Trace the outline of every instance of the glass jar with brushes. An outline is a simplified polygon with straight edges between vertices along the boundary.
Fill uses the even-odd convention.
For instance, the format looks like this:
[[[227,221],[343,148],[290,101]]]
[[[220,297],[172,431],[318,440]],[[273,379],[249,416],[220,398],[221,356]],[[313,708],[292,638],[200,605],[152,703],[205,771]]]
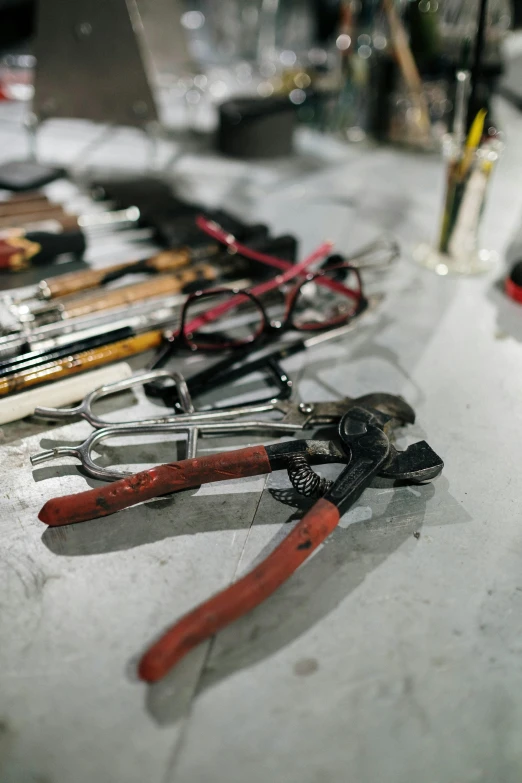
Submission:
[[[444,155],[447,162],[446,184],[440,228],[436,246],[421,244],[414,250],[414,257],[417,262],[441,275],[454,274],[472,275],[489,271],[496,257],[491,251],[480,247],[479,230],[484,211],[488,186],[494,169],[502,151],[503,144],[499,134],[489,135],[484,133],[485,110],[481,110],[476,116],[466,139],[457,130],[445,138]]]

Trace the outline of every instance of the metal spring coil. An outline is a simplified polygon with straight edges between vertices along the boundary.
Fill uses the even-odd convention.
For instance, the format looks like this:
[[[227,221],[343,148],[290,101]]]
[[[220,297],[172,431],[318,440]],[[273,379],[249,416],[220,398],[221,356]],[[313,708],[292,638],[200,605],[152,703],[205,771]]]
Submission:
[[[331,487],[334,482],[320,476],[312,469],[304,455],[291,455],[288,461],[288,475],[293,487],[301,494],[306,497],[315,498],[322,497]]]

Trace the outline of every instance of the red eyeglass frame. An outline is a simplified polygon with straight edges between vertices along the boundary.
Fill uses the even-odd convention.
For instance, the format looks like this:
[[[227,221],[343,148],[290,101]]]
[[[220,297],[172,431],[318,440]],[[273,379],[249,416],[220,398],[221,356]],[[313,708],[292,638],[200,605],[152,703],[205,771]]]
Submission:
[[[321,331],[333,328],[348,322],[365,308],[367,303],[363,293],[361,276],[359,270],[351,264],[343,263],[315,273],[309,273],[291,289],[286,296],[284,320],[277,326],[271,322],[264,306],[253,289],[239,290],[235,289],[219,288],[196,292],[189,296],[182,310],[179,330],[173,340],[181,339],[193,350],[216,351],[243,347],[253,343],[263,336],[273,337],[291,329],[297,331]],[[259,312],[260,316],[259,326],[248,339],[226,341],[218,345],[194,339],[194,332],[202,326],[217,319],[229,309],[241,303],[241,298],[249,298]],[[322,283],[354,302],[352,310],[324,323],[312,322],[306,324],[299,324],[293,319],[297,302],[303,286],[311,282]],[[229,300],[210,309],[187,322],[187,317],[190,308],[196,301],[221,294],[228,295]],[[356,290],[330,278],[329,274],[342,269],[355,275],[358,286]]]

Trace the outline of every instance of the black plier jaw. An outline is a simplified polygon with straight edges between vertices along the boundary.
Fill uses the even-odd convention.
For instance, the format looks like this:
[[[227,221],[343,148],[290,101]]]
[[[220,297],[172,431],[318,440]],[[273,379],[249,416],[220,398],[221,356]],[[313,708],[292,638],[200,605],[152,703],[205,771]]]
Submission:
[[[348,460],[346,453],[340,449],[331,441],[325,441],[305,439],[302,439],[265,446],[272,470],[288,469],[289,464],[298,456],[305,458],[309,465],[313,465],[333,463],[342,463]]]
[[[383,412],[361,407],[355,407],[346,413],[339,425],[339,435],[342,447],[349,457],[349,463],[323,497],[338,507],[341,514],[351,506],[376,475],[399,480],[424,481],[435,477],[442,471],[443,463],[425,441],[413,444],[404,451],[399,451],[391,444],[388,433],[397,420]]]
[[[379,410],[357,406],[347,411],[341,420],[338,431],[341,448],[331,441],[305,440],[289,441],[265,447],[272,470],[287,469],[292,484],[297,491],[309,497],[323,496],[340,507],[346,508],[353,503],[374,475],[392,479],[418,483],[433,479],[442,472],[443,462],[425,441],[416,442],[403,451],[397,450],[390,441],[390,433],[394,426],[404,423],[394,415],[390,415]],[[334,482],[319,478],[309,466],[329,463],[346,463],[347,467]]]

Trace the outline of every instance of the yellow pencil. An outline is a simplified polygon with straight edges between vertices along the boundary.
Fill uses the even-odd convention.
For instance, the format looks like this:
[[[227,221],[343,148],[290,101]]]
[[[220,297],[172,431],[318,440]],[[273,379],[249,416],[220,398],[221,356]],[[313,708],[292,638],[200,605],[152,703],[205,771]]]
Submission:
[[[470,168],[475,154],[480,144],[483,135],[485,120],[487,113],[486,109],[481,109],[477,114],[472,124],[466,140],[465,148],[460,166],[459,177],[464,180]]]

